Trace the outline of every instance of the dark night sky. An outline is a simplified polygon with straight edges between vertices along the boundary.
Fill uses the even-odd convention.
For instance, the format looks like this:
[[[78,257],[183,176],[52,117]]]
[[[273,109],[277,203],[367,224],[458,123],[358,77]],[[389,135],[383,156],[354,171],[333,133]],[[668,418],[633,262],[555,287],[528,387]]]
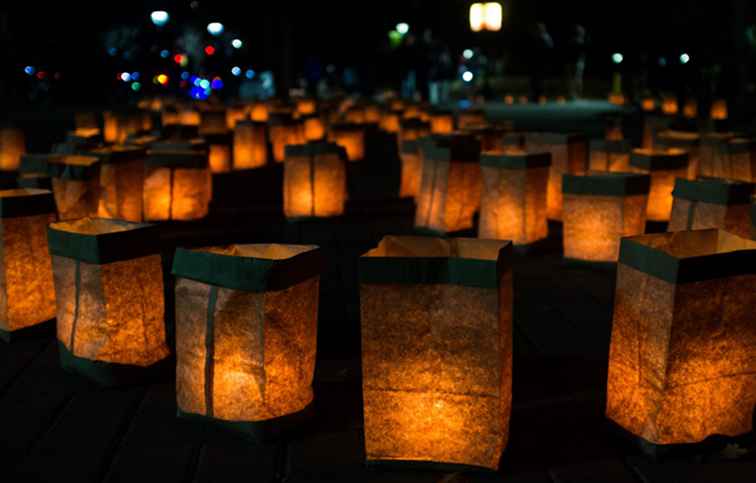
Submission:
[[[254,1],[240,2],[199,0],[199,9],[190,9],[188,0],[177,1],[107,2],[62,2],[44,6],[28,3],[17,3],[7,14],[7,29],[11,39],[5,45],[16,72],[28,63],[45,64],[66,71],[75,79],[95,79],[113,73],[103,71],[104,51],[100,33],[118,24],[139,24],[150,29],[149,12],[156,9],[169,10],[175,25],[188,20],[205,23],[212,18],[220,19],[230,29],[239,32],[247,43],[244,54],[250,63],[267,64],[279,56],[280,44],[265,45],[265,31],[278,30],[280,22],[275,18],[285,16],[291,27],[292,58],[296,67],[307,55],[318,55],[324,63],[365,64],[369,62],[391,28],[399,21],[407,21],[415,32],[429,26],[436,35],[458,51],[479,42],[467,27],[467,10],[471,2],[463,0],[421,0],[270,2]],[[623,51],[629,64],[644,49],[655,55],[678,55],[682,51],[690,52],[695,60],[710,58],[726,59],[732,50],[735,0],[704,1],[660,0],[642,0],[618,2],[518,0],[502,0],[505,15],[503,32],[484,41],[498,48],[517,52],[523,32],[536,20],[545,21],[557,42],[572,23],[580,23],[587,27],[596,64],[608,70],[610,52]],[[751,16],[753,8],[746,2],[747,14]]]

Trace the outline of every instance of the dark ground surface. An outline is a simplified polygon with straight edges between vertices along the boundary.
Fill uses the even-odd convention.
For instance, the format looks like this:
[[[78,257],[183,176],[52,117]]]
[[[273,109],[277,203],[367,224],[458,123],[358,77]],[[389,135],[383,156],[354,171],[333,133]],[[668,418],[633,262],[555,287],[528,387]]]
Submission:
[[[529,254],[517,254],[515,264],[513,407],[509,440],[498,474],[366,469],[362,436],[357,257],[388,233],[410,233],[413,205],[404,201],[360,201],[358,194],[377,194],[361,188],[364,183],[375,184],[375,169],[385,172],[386,167],[374,164],[353,169],[351,184],[354,199],[344,217],[334,221],[286,223],[274,212],[259,204],[243,212],[216,205],[210,222],[166,227],[165,247],[239,241],[318,243],[331,261],[322,278],[318,358],[312,415],[277,443],[254,444],[235,434],[176,417],[175,390],[171,373],[155,383],[138,386],[103,389],[61,370],[54,335],[0,344],[0,482],[180,482],[271,481],[277,473],[291,481],[386,482],[581,482],[654,483],[701,482],[746,483],[756,481],[756,444],[750,435],[737,441],[744,454],[731,461],[723,450],[729,441],[714,438],[702,444],[651,455],[604,419],[607,365],[616,269],[612,266],[569,263],[561,258],[560,225],[550,225],[551,238]],[[280,183],[280,171],[261,171],[240,184]],[[229,207],[237,190],[227,184],[214,192],[224,194]]]

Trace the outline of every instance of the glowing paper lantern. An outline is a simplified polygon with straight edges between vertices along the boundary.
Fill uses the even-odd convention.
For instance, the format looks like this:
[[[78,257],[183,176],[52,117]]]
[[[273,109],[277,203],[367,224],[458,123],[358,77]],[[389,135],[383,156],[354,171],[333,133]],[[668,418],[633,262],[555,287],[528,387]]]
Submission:
[[[629,141],[592,140],[590,143],[590,157],[589,166],[591,171],[622,172],[626,172],[630,170],[629,165],[630,159],[631,145]]]
[[[621,93],[610,93],[608,97],[608,100],[611,104],[619,106],[623,106],[625,103],[625,96]]]
[[[565,258],[597,262],[613,262],[618,260],[621,238],[643,234],[645,230],[647,200],[650,187],[650,179],[649,175],[622,173],[589,173],[585,175],[564,175],[563,184],[564,201],[563,220],[563,242]]]
[[[551,168],[550,166],[547,200],[548,209],[547,213],[548,219],[561,220],[562,208],[562,175],[567,174],[582,174],[587,170],[589,162],[588,144],[585,136],[574,134],[542,133],[525,133],[525,145],[528,152],[551,152]]]
[[[719,133],[711,132],[703,135],[700,142],[700,147],[699,168],[698,175],[704,177],[710,177],[727,178],[731,177],[730,168],[730,142],[738,136],[734,133],[730,132]]]
[[[389,100],[389,109],[392,111],[400,111],[404,110],[404,109],[407,104],[403,99],[395,98]]]
[[[481,181],[481,172],[479,163],[480,151],[480,142],[470,135],[455,134],[444,136],[440,135],[424,138],[420,144],[422,160],[422,176],[419,195],[416,199],[417,203],[415,226],[443,233],[473,228],[473,217],[480,205]]]
[[[678,100],[674,97],[664,97],[662,100],[662,110],[663,114],[670,116],[677,115],[679,111]]]
[[[496,469],[507,442],[511,407],[512,295],[512,246],[507,241],[388,236],[360,259],[360,288],[365,449],[368,462],[401,461],[461,464]]]
[[[516,245],[525,245],[544,239],[548,236],[548,230],[546,214],[546,198],[549,168],[551,161],[549,153],[538,153],[530,154],[513,152],[505,154],[481,154],[482,190],[478,238],[486,239],[511,240]]]
[[[315,113],[317,109],[317,104],[314,99],[306,98],[297,99],[295,105],[295,112],[300,116],[310,115]]]
[[[651,183],[647,208],[647,219],[653,221],[669,221],[673,200],[672,193],[676,178],[686,178],[688,170],[688,154],[681,150],[668,150],[664,151],[639,149],[633,149],[630,163],[631,167],[641,172],[651,174]]]
[[[312,381],[315,367],[319,281],[323,263],[319,248],[314,246],[272,245],[237,245],[190,250],[177,249],[172,272],[177,277],[176,294],[176,333],[177,359],[176,380],[177,404],[180,412],[238,424],[273,419],[301,411],[313,400]]]
[[[382,114],[380,109],[377,105],[371,104],[365,105],[365,122],[372,124],[378,124],[381,122]]]
[[[249,108],[245,105],[242,104],[238,105],[229,106],[226,111],[226,125],[227,129],[233,131],[235,128],[237,123],[247,119],[249,114]]]
[[[287,145],[284,167],[284,212],[287,218],[333,217],[343,214],[346,197],[346,154],[343,148],[334,143],[322,142],[314,142],[301,145]]]
[[[685,103],[683,107],[683,114],[685,118],[690,119],[696,119],[698,115],[698,102],[694,99],[688,99]]]
[[[322,117],[318,115],[309,115],[302,118],[303,121],[304,137],[307,142],[314,141],[319,141],[324,139],[326,135],[326,124]]]
[[[252,104],[250,108],[250,117],[252,121],[267,122],[269,118],[269,110],[268,105],[263,102],[257,102]]]
[[[23,330],[53,319],[56,310],[51,261],[47,248],[47,225],[55,220],[55,206],[52,193],[46,190],[30,189],[14,189],[12,190],[0,190],[0,258],[0,292],[3,302],[0,312],[0,339],[9,341]]]
[[[100,159],[95,156],[67,155],[59,158],[51,158],[48,163],[48,173],[52,179],[52,186],[58,212],[58,219],[63,220],[70,220],[95,215],[98,210],[100,194]]]
[[[713,100],[710,111],[710,118],[713,120],[726,120],[728,117],[728,110],[726,100],[723,99]]]
[[[401,111],[387,111],[382,114],[380,124],[380,128],[385,131],[391,133],[397,133],[400,131],[401,115]]]
[[[237,123],[234,133],[233,158],[233,166],[235,170],[248,169],[261,167],[267,164],[268,158],[267,135],[267,127],[264,122],[252,121],[242,121]]]
[[[749,182],[756,182],[756,148],[752,139],[740,138],[733,138],[728,142],[729,154],[729,176],[731,179]]]
[[[20,129],[9,126],[0,126],[0,170],[7,171],[16,170],[20,163],[22,155],[26,152],[24,132]]]
[[[457,126],[459,130],[464,130],[475,126],[488,125],[484,111],[479,109],[470,109],[468,110],[459,112],[457,116]]]
[[[150,221],[185,220],[201,219],[207,215],[211,194],[211,177],[208,167],[208,160],[205,154],[193,151],[161,151],[153,150],[148,153],[146,162],[143,203],[145,220]]]
[[[700,149],[701,137],[699,133],[693,132],[670,130],[666,130],[658,133],[655,144],[660,150],[682,150],[688,152],[689,160],[688,179],[696,179],[699,170],[700,160]]]
[[[328,134],[329,141],[334,142],[345,149],[349,161],[359,161],[364,159],[366,154],[365,149],[365,144],[366,132],[365,127],[359,124],[335,124],[330,127]]]
[[[756,243],[718,230],[700,230],[639,236],[622,240],[618,269],[609,365],[606,415],[628,431],[654,444],[698,443],[711,435],[735,436],[752,431],[752,414],[756,401],[756,374],[754,370],[756,330],[752,308],[756,302]]]
[[[430,123],[414,118],[402,120],[400,123],[399,139],[400,143],[416,140],[431,134],[431,130]]]
[[[750,237],[750,207],[751,197],[754,191],[753,184],[749,183],[710,178],[693,181],[681,179],[676,180],[673,194],[674,198],[671,217],[668,228],[670,232],[678,231],[717,228],[730,232],[744,238]]]
[[[78,220],[51,224],[48,231],[49,250],[51,254],[57,302],[57,334],[62,365],[67,369],[83,373],[103,383],[112,383],[112,372],[107,370],[108,364],[146,368],[166,358],[170,354],[166,342],[164,315],[163,278],[158,234],[156,227],[113,220],[83,218]]]
[[[454,130],[454,114],[450,111],[434,111],[429,114],[430,123],[431,134],[451,134]]]
[[[352,106],[344,112],[344,119],[346,123],[355,124],[362,124],[366,123],[365,109],[361,106]]]
[[[469,13],[469,21],[471,30],[475,32],[479,32],[484,30],[489,31],[497,31],[501,30],[503,14],[501,4],[494,2],[486,2],[484,3],[473,3],[470,8]]]
[[[228,132],[219,132],[211,134],[205,134],[204,138],[209,146],[208,159],[211,173],[222,173],[231,171],[232,165],[232,152],[233,134]]]
[[[284,158],[284,150],[287,145],[303,144],[304,140],[303,126],[299,121],[295,120],[286,114],[274,114],[270,116],[268,123],[268,129],[269,139],[272,146],[273,157],[276,162],[283,162]]]
[[[142,222],[144,172],[145,168],[146,149],[142,147],[117,145],[111,147],[98,149],[90,153],[101,159],[100,170],[100,192],[97,216],[101,218],[118,219],[134,222]]]
[[[641,103],[641,107],[643,111],[648,112],[653,112],[656,108],[656,100],[652,97],[647,97],[642,99]]]
[[[401,170],[400,192],[399,196],[403,198],[408,197],[416,198],[420,191],[422,175],[422,161],[419,142],[416,140],[412,141],[407,141],[401,144],[400,150]]]

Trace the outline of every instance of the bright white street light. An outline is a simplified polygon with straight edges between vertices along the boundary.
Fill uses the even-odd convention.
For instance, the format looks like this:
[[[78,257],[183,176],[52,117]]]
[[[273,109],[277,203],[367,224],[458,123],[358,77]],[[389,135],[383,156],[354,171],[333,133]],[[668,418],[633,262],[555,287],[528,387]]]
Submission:
[[[690,56],[686,53],[684,53],[680,55],[680,62],[683,64],[687,64],[690,60]]]
[[[406,22],[401,22],[396,25],[396,31],[403,35],[407,34],[409,30],[409,26]]]
[[[465,49],[463,52],[463,57],[468,60],[472,58],[474,55],[474,53],[472,49]]]
[[[623,60],[624,58],[622,54],[620,53],[615,53],[612,55],[612,59],[615,64],[620,64]]]
[[[150,18],[153,24],[158,27],[162,27],[168,22],[170,18],[169,14],[165,11],[160,10],[158,11],[154,11],[150,13]]]
[[[470,71],[465,71],[462,75],[462,79],[466,82],[470,82],[473,80],[474,76],[472,72]]]
[[[235,39],[233,39],[231,43],[232,45],[235,49],[240,49],[243,45],[243,41],[237,38]]]
[[[224,30],[224,27],[222,23],[216,22],[212,22],[207,25],[207,32],[214,36],[218,36],[222,34]]]

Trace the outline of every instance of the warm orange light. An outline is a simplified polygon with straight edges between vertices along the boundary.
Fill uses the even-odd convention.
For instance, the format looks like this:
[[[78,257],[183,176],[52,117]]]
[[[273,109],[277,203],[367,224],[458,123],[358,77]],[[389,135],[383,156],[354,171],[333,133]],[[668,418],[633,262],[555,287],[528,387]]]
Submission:
[[[436,134],[451,134],[454,130],[454,115],[450,112],[434,112],[429,115],[430,123],[431,133]]]
[[[267,122],[269,117],[269,111],[268,107],[265,103],[261,102],[255,102],[250,109],[250,116],[252,121]]]
[[[509,105],[513,105],[514,103],[514,96],[510,95],[506,95],[504,99],[505,104]]]
[[[16,170],[20,163],[22,155],[26,152],[24,131],[11,127],[0,127],[0,170]]]
[[[619,258],[620,238],[641,234],[645,232],[647,202],[650,180],[647,175],[620,173],[589,173],[585,175],[565,175],[563,182],[563,236],[564,258],[595,262],[614,262]]]
[[[696,99],[688,99],[685,103],[683,109],[683,114],[685,118],[690,119],[696,119],[698,115],[698,105]]]
[[[331,126],[328,135],[329,140],[343,147],[346,151],[349,161],[359,161],[365,159],[365,139],[366,133],[364,128],[358,124],[342,124]]]
[[[512,310],[511,245],[506,241],[388,236],[360,259],[360,295],[365,453],[368,461],[398,461],[452,463],[496,469],[508,438],[511,403],[511,316]],[[472,283],[441,274],[453,273],[452,268],[463,269],[468,262],[478,268],[478,278]],[[440,274],[429,280],[411,276],[418,273]]]
[[[252,121],[242,121],[237,124],[234,133],[233,156],[233,166],[235,170],[256,168],[266,165],[268,159],[266,134],[267,130],[265,123]]]
[[[469,21],[471,30],[475,32],[479,32],[483,30],[492,31],[499,31],[502,26],[503,13],[501,4],[494,2],[487,2],[485,3],[475,3],[471,5],[469,12]]]
[[[476,109],[459,112],[457,119],[457,126],[459,130],[464,130],[473,127],[485,125],[487,124],[486,116],[483,110]]]
[[[233,423],[263,421],[302,411],[313,400],[312,381],[315,368],[320,261],[317,247],[300,245],[272,245],[237,245],[177,251],[173,271],[176,276],[176,392],[178,408],[181,412]],[[224,274],[210,268],[219,264],[228,268]],[[266,280],[263,284],[250,283],[256,280]]]
[[[744,238],[751,238],[751,196],[753,189],[750,183],[712,178],[703,178],[698,180],[677,179],[673,193],[674,198],[668,232],[717,228]]]
[[[244,120],[248,117],[249,111],[248,107],[245,105],[237,105],[235,106],[229,106],[226,111],[226,128],[233,131],[237,123]]]
[[[385,131],[391,133],[397,133],[400,131],[401,115],[401,111],[387,111],[383,113],[380,123],[380,128]]]
[[[346,177],[345,154],[344,149],[333,143],[318,142],[291,146],[287,146],[284,167],[284,212],[287,218],[316,217],[331,217],[343,214],[346,197]]]
[[[679,112],[678,102],[676,98],[672,97],[664,97],[662,103],[662,112],[667,115],[675,115]]]
[[[482,190],[478,238],[485,239],[510,240],[516,245],[526,245],[546,238],[548,234],[546,211],[546,199],[550,157],[549,153],[533,154],[510,152],[506,154],[493,154],[485,153],[481,156]]]
[[[3,302],[3,309],[0,313],[0,339],[10,339],[15,331],[42,323],[54,318],[56,309],[50,253],[47,248],[47,225],[55,220],[55,207],[52,193],[46,190],[28,189],[0,190],[0,228],[2,232],[0,239],[0,290]]]
[[[165,85],[168,83],[169,79],[167,75],[165,74],[159,74],[157,77],[158,84]]]
[[[756,405],[756,374],[754,370],[756,330],[752,309],[756,304],[756,278],[751,265],[741,262],[753,256],[756,243],[718,230],[698,230],[640,236],[623,239],[617,272],[608,374],[606,416],[630,432],[656,445],[698,443],[710,436],[738,436],[752,431],[753,410]],[[717,276],[711,277],[711,267],[716,267]]]
[[[625,97],[623,94],[619,93],[611,93],[608,98],[608,99],[611,104],[621,106],[625,104]]]
[[[641,106],[643,111],[650,112],[654,111],[656,108],[656,102],[654,98],[648,97],[647,98],[643,98],[641,102]]]
[[[306,98],[296,99],[296,113],[301,116],[311,115],[315,113],[317,108],[317,102],[313,99]]]
[[[465,230],[473,227],[473,217],[480,205],[481,179],[481,171],[479,163],[480,143],[473,136],[465,134],[439,135],[421,140],[422,178],[417,203],[415,226],[443,233]]]
[[[207,214],[210,200],[212,186],[207,156],[203,153],[190,151],[173,152],[167,151],[163,152],[151,151],[148,157],[145,175],[143,200],[145,221],[191,220],[204,218]]]
[[[315,141],[322,140],[326,134],[326,127],[325,123],[321,117],[316,115],[312,115],[304,118],[303,124],[305,141]]]
[[[632,151],[630,164],[634,171],[648,173],[651,177],[651,183],[647,207],[647,219],[653,221],[669,221],[672,207],[673,198],[672,193],[676,178],[686,178],[688,171],[688,154],[680,149],[657,150],[635,149]]]
[[[272,146],[273,156],[275,162],[283,162],[285,147],[289,145],[303,144],[304,140],[304,133],[303,124],[285,114],[276,114],[269,119],[268,130],[269,139]]]
[[[525,147],[528,152],[551,152],[551,163],[547,196],[548,218],[554,220],[561,220],[562,208],[562,175],[567,174],[582,174],[588,169],[589,161],[588,147],[586,139],[583,135],[551,133],[525,133]]]
[[[713,120],[726,120],[728,117],[728,111],[727,104],[726,100],[722,99],[717,100],[713,101],[710,111],[710,118]]]
[[[57,338],[66,350],[78,358],[94,361],[147,367],[169,356],[165,333],[163,277],[159,244],[154,230],[148,239],[146,231],[138,237],[134,232],[152,229],[143,225],[114,220],[83,218],[75,221],[54,223],[50,226],[49,237],[57,301]],[[101,249],[110,243],[114,244],[108,250]],[[134,244],[136,238],[141,242]]]
[[[126,220],[132,222],[141,222],[143,205],[143,187],[146,151],[143,147],[115,145],[111,147],[94,149],[92,153],[100,159],[99,192],[99,200],[97,215],[102,218]]]
[[[94,156],[67,155],[60,158],[50,159],[49,164],[53,190],[60,220],[69,220],[92,216],[97,213],[99,201],[100,165],[100,159]]]

